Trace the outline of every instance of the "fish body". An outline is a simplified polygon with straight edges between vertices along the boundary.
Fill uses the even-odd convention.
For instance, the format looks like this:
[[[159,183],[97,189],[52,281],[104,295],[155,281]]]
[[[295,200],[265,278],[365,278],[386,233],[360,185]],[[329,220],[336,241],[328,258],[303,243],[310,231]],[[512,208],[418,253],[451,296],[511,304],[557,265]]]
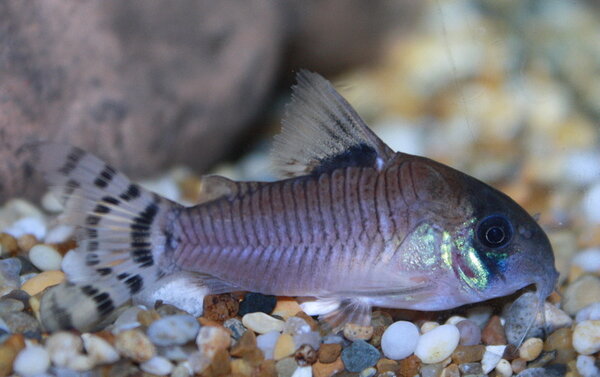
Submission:
[[[67,259],[69,282],[44,296],[42,318],[47,328],[86,327],[111,313],[124,301],[177,275],[211,293],[246,291],[309,298],[304,310],[312,314],[321,314],[336,327],[348,322],[368,323],[372,306],[426,310],[442,310],[505,295],[535,283],[540,302],[552,292],[558,276],[549,240],[534,219],[508,196],[461,172],[426,158],[392,151],[371,130],[326,80],[313,73],[301,72],[284,123],[283,131],[275,141],[274,160],[285,179],[274,182],[237,182],[213,175],[201,179],[206,201],[188,209],[146,191],[98,159],[78,149],[46,144],[37,148],[42,167],[51,183],[61,188],[66,207],[64,221],[79,226],[79,249]],[[67,306],[65,296],[83,303],[86,297],[91,314],[84,317]]]

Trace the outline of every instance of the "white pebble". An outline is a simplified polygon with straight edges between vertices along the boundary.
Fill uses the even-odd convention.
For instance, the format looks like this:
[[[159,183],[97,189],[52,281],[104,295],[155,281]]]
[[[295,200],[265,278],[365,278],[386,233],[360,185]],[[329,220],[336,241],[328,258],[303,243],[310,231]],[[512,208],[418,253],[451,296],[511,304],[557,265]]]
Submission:
[[[14,371],[19,375],[26,377],[33,376],[46,372],[50,365],[50,359],[47,351],[43,347],[35,345],[29,345],[19,353],[14,361],[13,366]]]
[[[577,370],[582,377],[595,377],[600,376],[600,370],[595,364],[595,359],[593,356],[579,355],[577,358],[576,364]]]
[[[293,336],[294,343],[298,349],[302,345],[307,344],[311,346],[315,350],[319,350],[321,341],[321,334],[317,331],[309,331],[311,332],[297,334]]]
[[[203,326],[198,333],[196,340],[196,344],[201,351],[215,353],[217,350],[226,349],[230,346],[231,342],[231,338],[229,333],[225,329],[221,327],[211,326]]]
[[[498,364],[502,358],[506,348],[506,345],[487,345],[481,362],[483,371],[486,374],[492,371]]]
[[[420,336],[414,353],[424,364],[432,364],[440,362],[449,357],[456,348],[459,342],[460,336],[457,326],[445,324],[437,327]]]
[[[270,332],[257,336],[256,340],[258,348],[262,351],[264,355],[267,360],[273,359],[275,345],[281,334],[279,331],[275,330]]]
[[[454,315],[447,319],[445,323],[448,324],[455,325],[462,321],[466,319],[465,317],[457,315]]]
[[[55,193],[51,191],[47,191],[42,197],[41,202],[42,207],[49,212],[53,213],[57,213],[63,211],[64,207],[60,201]]]
[[[418,328],[413,323],[406,321],[398,321],[389,326],[382,335],[381,342],[381,347],[384,354],[388,359],[399,360],[409,357],[415,350],[420,336]]]
[[[153,322],[148,328],[147,333],[150,340],[156,345],[163,346],[182,345],[193,339],[197,336],[200,326],[197,320],[193,317],[189,315],[171,315]]]
[[[57,332],[49,336],[46,341],[46,348],[49,354],[50,359],[54,365],[63,367],[68,365],[69,361],[77,356],[83,350],[83,343],[80,337],[70,332],[60,331],[62,332]]]
[[[110,343],[103,339],[97,336],[87,333],[81,335],[83,340],[85,348],[89,357],[93,359],[95,365],[113,363],[119,360],[120,356],[114,347]]]
[[[140,368],[145,372],[156,375],[168,375],[173,369],[173,364],[167,359],[161,356],[155,356],[147,361],[140,364]]]
[[[249,329],[255,332],[260,334],[264,334],[273,331],[282,331],[284,327],[284,322],[269,315],[261,312],[256,312],[244,315],[242,319],[242,323]]]
[[[425,321],[421,326],[421,333],[424,334],[440,326],[440,324],[436,322],[432,321]]]
[[[591,248],[580,252],[575,255],[572,261],[573,265],[580,267],[583,271],[595,273],[600,271],[600,248]]]
[[[189,362],[185,361],[186,362],[182,362],[176,366],[175,366],[173,370],[172,369],[171,377],[187,377],[191,376],[193,372],[189,364]]]
[[[32,247],[29,252],[29,258],[32,264],[42,271],[59,270],[61,266],[62,258],[61,254],[53,247],[48,245],[43,244],[39,244]]]
[[[299,317],[289,317],[286,321],[284,325],[283,332],[292,335],[303,333],[307,333],[311,331],[310,325],[303,319]]]
[[[587,321],[583,321],[576,325],[573,334],[573,346],[578,353],[585,355],[589,355],[594,353],[600,351],[600,320],[589,320]]]
[[[32,234],[39,240],[43,239],[46,233],[46,226],[44,222],[41,218],[37,217],[26,217],[16,221],[12,225],[2,231],[9,234],[16,238],[20,238],[22,236],[26,234]]]
[[[291,377],[312,377],[312,367],[308,366],[303,366],[305,367],[298,367],[294,372]]]
[[[137,319],[138,313],[143,310],[148,310],[145,306],[140,305],[134,306],[128,308],[121,313],[115,321],[113,325],[112,333],[117,334],[120,332],[131,329],[141,326]]]
[[[74,232],[74,227],[69,225],[61,224],[54,227],[48,231],[44,239],[44,242],[49,244],[56,243],[61,243],[66,241],[73,236]]]
[[[496,366],[495,369],[499,377],[508,377],[512,376],[512,367],[510,363],[510,362],[505,359],[501,359]]]
[[[593,303],[582,309],[577,313],[575,321],[577,323],[588,320],[600,320],[600,302],[595,302],[597,303]]]
[[[600,182],[588,188],[590,189],[585,193],[581,203],[583,212],[589,222],[600,224]]]

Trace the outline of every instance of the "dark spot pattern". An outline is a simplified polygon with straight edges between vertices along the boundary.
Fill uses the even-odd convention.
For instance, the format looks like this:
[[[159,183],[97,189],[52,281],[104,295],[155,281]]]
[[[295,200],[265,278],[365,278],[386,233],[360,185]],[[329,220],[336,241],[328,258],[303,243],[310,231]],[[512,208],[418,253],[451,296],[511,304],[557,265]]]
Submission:
[[[82,150],[77,148],[73,148],[73,150],[67,155],[65,163],[58,171],[65,175],[68,175],[74,170],[81,159],[86,153]]]
[[[134,184],[130,184],[126,191],[122,193],[119,197],[123,200],[128,202],[129,201],[138,198],[140,195],[140,190],[138,186]]]

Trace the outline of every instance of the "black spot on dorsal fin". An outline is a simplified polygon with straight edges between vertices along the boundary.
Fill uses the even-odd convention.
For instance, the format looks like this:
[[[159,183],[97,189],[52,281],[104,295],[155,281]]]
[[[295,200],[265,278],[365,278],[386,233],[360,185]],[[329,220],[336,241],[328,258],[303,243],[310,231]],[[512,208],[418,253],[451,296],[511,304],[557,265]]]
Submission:
[[[351,147],[345,151],[337,155],[329,156],[325,159],[321,160],[319,164],[312,170],[312,174],[318,175],[322,173],[345,167],[371,167],[376,165],[377,154],[373,147],[363,144],[359,144]]]

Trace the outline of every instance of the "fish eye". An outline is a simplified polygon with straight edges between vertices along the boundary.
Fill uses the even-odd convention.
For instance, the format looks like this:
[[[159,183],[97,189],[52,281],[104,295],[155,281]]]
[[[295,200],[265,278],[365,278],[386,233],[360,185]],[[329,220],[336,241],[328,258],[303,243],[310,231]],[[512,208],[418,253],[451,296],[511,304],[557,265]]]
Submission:
[[[481,220],[477,229],[477,236],[480,243],[489,248],[499,248],[506,245],[512,239],[513,231],[512,226],[507,218],[501,215],[491,215]]]

